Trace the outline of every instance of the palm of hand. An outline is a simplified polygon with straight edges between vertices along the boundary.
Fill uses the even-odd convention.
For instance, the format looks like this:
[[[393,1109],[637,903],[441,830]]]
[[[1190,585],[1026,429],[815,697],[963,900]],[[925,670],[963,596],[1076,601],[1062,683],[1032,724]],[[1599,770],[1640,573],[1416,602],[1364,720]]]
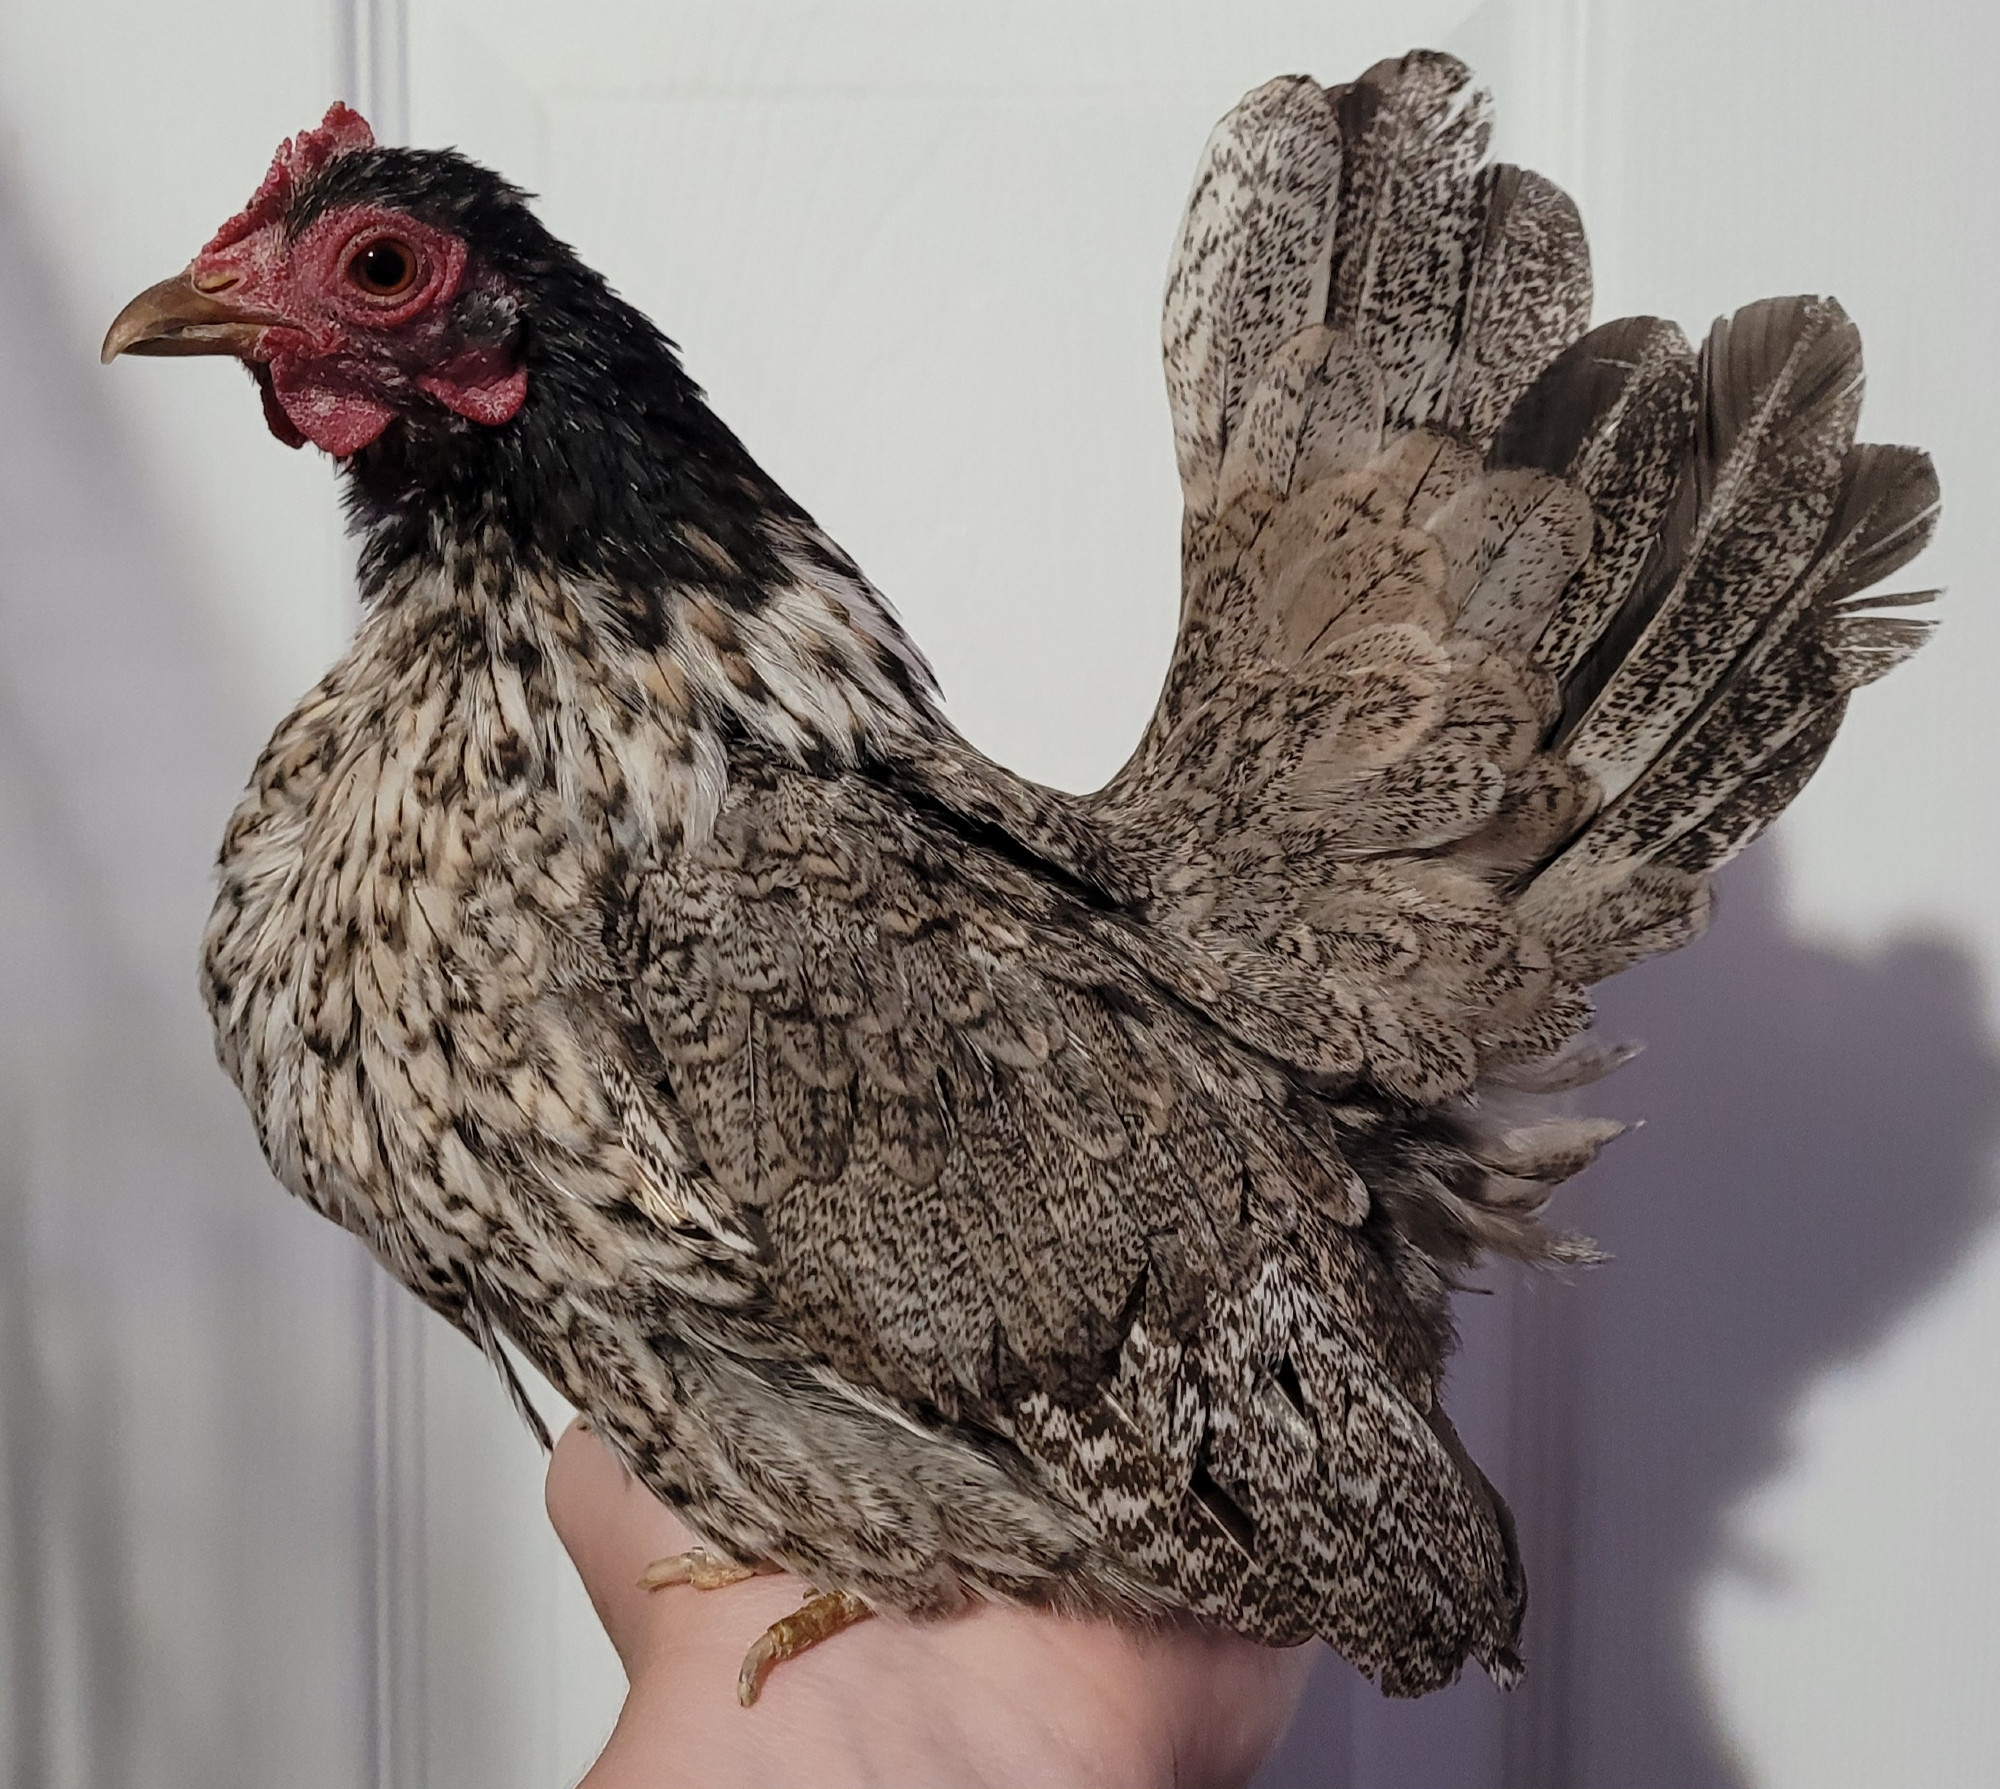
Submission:
[[[615,1733],[580,1789],[715,1789],[809,1782],[817,1789],[906,1782],[979,1789],[1035,1783],[1041,1789],[1150,1789],[1154,1784],[1206,1789],[1246,1783],[1287,1725],[1314,1657],[1309,1649],[1272,1650],[1227,1634],[1188,1628],[1147,1633],[997,1604],[942,1622],[870,1621],[780,1668],[754,1711],[738,1707],[734,1680],[745,1649],[770,1623],[799,1605],[804,1589],[789,1576],[761,1576],[716,1592],[640,1590],[637,1580],[650,1560],[691,1547],[695,1538],[585,1430],[573,1426],[557,1445],[548,1476],[549,1514],[625,1667],[631,1687]]]

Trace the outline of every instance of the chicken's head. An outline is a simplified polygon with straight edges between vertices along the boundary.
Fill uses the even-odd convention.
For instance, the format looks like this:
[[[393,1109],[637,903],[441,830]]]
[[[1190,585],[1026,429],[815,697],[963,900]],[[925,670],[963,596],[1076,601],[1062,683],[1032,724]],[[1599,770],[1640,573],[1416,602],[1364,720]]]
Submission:
[[[494,259],[469,247],[478,233],[461,188],[424,179],[425,163],[410,152],[377,150],[369,126],[356,112],[336,103],[318,127],[285,141],[249,204],[222,227],[182,273],[139,294],[114,321],[103,346],[105,362],[124,352],[161,355],[228,354],[245,361],[259,385],[271,432],[292,446],[312,443],[340,458],[359,453],[402,416],[497,427],[520,412],[527,390],[518,285]],[[495,181],[506,201],[520,196]]]

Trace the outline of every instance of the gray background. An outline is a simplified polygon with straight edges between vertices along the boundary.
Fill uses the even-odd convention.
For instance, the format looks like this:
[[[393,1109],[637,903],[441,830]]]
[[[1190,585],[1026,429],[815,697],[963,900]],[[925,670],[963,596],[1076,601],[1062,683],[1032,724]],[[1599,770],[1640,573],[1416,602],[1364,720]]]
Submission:
[[[1995,448],[1989,14],[1942,0],[1502,0],[1243,0],[944,5],[920,1],[76,0],[0,10],[0,1345],[0,1766],[17,1789],[539,1789],[575,1779],[617,1707],[617,1669],[539,1516],[539,1460],[470,1350],[379,1286],[344,1239],[273,1192],[208,1049],[190,968],[219,824],[265,730],[340,645],[347,571],[325,463],[271,443],[241,375],[221,366],[95,365],[101,328],[130,292],[178,266],[251,189],[276,143],[344,90],[420,142],[458,142],[543,193],[549,220],[670,329],[734,426],[898,600],[973,738],[1028,773],[1083,788],[1122,759],[1157,689],[1174,616],[1176,502],[1153,330],[1166,249],[1202,136],[1244,87],[1285,69],[1336,79],[1419,41],[1460,49],[1499,91],[1503,148],[1576,191],[1597,248],[1601,316],[1655,309],[1691,327],[1767,291],[1835,291],[1869,342],[1868,435],[1931,445],[1947,488],[1947,527],[1914,581],[1954,586],[1941,642],[1859,703],[1840,746],[1776,838],[1732,871],[1709,939],[1606,990],[1606,1025],[1651,1047],[1596,1100],[1644,1123],[1564,1205],[1614,1258],[1573,1282],[1495,1280],[1467,1309],[1455,1407],[1522,1516],[1535,1584],[1529,1684],[1509,1699],[1474,1681],[1418,1705],[1387,1705],[1330,1658],[1267,1784],[1397,1788],[1984,1784],[2000,1751],[1990,1612],[2000,1601],[1993,1394],[2000,1256],[1992,1222],[1996,1063],[1996,609],[1986,590]]]

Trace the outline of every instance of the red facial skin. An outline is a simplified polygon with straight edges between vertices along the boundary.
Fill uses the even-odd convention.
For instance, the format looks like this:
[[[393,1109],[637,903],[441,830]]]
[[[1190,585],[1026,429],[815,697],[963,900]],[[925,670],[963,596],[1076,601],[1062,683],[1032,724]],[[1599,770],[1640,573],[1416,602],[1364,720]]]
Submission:
[[[373,442],[422,393],[474,422],[495,426],[512,418],[526,398],[526,372],[511,352],[453,347],[453,306],[464,285],[468,255],[461,239],[396,212],[353,206],[326,213],[290,242],[276,221],[232,242],[204,249],[188,270],[198,288],[238,308],[274,319],[245,356],[261,387],[267,421],[275,437],[295,447],[309,440],[335,457],[347,457]],[[388,297],[369,291],[356,272],[357,259],[386,239],[413,252],[417,270],[407,289]]]
[[[335,208],[316,219],[295,239],[287,240],[280,211],[288,158],[298,159],[325,131],[285,147],[252,205],[223,228],[190,266],[187,274],[200,291],[260,320],[270,320],[244,355],[261,388],[267,422],[274,436],[295,448],[309,441],[338,458],[352,455],[376,440],[398,415],[432,400],[476,423],[496,426],[514,417],[526,398],[526,373],[513,347],[467,346],[454,330],[454,305],[468,282],[467,250],[459,237],[397,212],[366,206]],[[402,246],[415,260],[414,278],[392,295],[372,291],[359,272],[358,260],[385,240]],[[366,125],[339,107],[365,143]]]

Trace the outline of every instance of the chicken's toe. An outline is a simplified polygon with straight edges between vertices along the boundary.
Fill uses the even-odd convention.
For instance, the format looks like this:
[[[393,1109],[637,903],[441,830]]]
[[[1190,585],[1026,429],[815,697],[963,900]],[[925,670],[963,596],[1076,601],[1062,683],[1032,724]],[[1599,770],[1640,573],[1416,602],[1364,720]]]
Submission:
[[[774,1623],[748,1650],[739,1673],[738,1698],[745,1708],[754,1704],[770,1669],[870,1616],[873,1612],[855,1593],[842,1591],[813,1595],[800,1609]]]
[[[638,1578],[638,1586],[649,1591],[684,1583],[703,1591],[721,1588],[778,1568],[763,1564],[746,1565],[720,1554],[695,1548],[653,1561]]]

